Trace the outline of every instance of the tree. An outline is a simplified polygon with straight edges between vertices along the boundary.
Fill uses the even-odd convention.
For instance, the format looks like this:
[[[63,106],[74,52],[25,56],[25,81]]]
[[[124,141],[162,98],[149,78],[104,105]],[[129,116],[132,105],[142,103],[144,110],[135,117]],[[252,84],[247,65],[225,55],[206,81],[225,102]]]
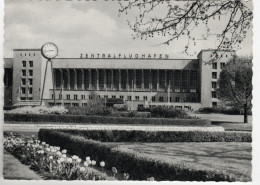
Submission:
[[[234,60],[230,61],[225,65],[224,69],[222,69],[218,82],[219,87],[216,89],[217,93],[217,97],[224,102],[229,106],[233,106],[237,107],[245,109],[244,110],[244,123],[248,122],[247,116],[248,114],[248,110],[251,109],[252,103],[251,105],[252,95],[252,64],[251,59],[245,58],[235,58]]]
[[[227,50],[238,49],[243,40],[247,37],[248,30],[251,26],[253,15],[251,10],[247,5],[252,2],[246,2],[242,0],[176,0],[132,0],[128,2],[119,2],[121,7],[119,10],[119,16],[126,14],[128,17],[128,24],[133,31],[134,31],[133,38],[138,38],[145,39],[156,36],[162,36],[167,37],[166,41],[159,44],[168,44],[172,41],[180,39],[180,38],[187,42],[184,51],[187,55],[190,46],[195,45],[198,40],[206,40],[210,37],[214,37],[218,42],[215,54],[215,56],[218,50]],[[219,32],[215,34],[216,28],[215,28],[217,23]],[[134,18],[128,14],[133,14]],[[204,33],[200,30],[205,30],[205,33]],[[184,39],[185,36],[188,39]]]

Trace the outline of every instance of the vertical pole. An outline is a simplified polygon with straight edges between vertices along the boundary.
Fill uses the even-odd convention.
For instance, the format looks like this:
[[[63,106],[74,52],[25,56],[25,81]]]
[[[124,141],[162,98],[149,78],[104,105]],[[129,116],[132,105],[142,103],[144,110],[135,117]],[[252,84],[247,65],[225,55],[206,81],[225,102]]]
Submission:
[[[134,99],[133,94],[133,88],[134,84],[133,86],[134,83],[132,79],[132,106],[131,110],[133,110],[133,97]]]
[[[43,95],[45,86],[45,84],[47,69],[49,60],[46,61],[46,66],[44,76],[43,86],[42,90],[41,101],[40,105],[42,106]]]
[[[54,103],[54,107],[56,105],[56,101],[55,88],[55,82],[54,75],[53,64],[51,60],[50,59],[51,64],[52,78],[53,85],[53,89]]]

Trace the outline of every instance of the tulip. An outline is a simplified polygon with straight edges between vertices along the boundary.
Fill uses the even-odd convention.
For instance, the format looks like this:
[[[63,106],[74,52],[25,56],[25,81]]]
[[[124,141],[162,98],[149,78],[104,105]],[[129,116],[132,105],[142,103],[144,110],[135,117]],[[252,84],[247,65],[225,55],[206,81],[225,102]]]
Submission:
[[[129,178],[129,174],[128,173],[124,173],[123,175],[123,179],[126,180],[130,179]]]
[[[62,157],[65,158],[67,157],[66,154],[63,154]]]
[[[96,161],[94,160],[92,160],[91,163],[92,165],[96,165]]]
[[[85,161],[84,164],[85,167],[89,167],[87,166],[89,165],[87,161]]]
[[[62,162],[64,162],[64,158],[62,158],[58,159]]]
[[[89,161],[90,159],[90,157],[86,157],[86,161]]]
[[[84,172],[85,170],[85,168],[84,167],[80,167],[80,172]]]
[[[72,158],[74,160],[76,160],[78,157],[75,155],[73,155]]]
[[[78,158],[75,160],[79,163],[82,161],[80,160],[82,159]]]
[[[42,145],[45,145],[46,143],[47,142],[42,142]]]
[[[59,152],[60,148],[61,147],[56,147],[56,151],[57,149]]]
[[[52,160],[53,160],[53,156],[49,156],[49,159]]]
[[[61,162],[61,160],[57,160],[57,163],[60,164]]]
[[[59,156],[63,155],[62,154],[59,150],[56,154]]]
[[[65,149],[61,151],[63,152],[61,153],[66,154],[67,152],[67,150]]]
[[[50,152],[50,148],[46,148],[46,151],[49,152]]]
[[[72,158],[67,158],[67,162],[72,163]]]
[[[101,163],[100,161],[100,166],[103,167],[105,166],[105,162],[103,160]]]
[[[49,150],[53,153],[57,151],[54,149]]]

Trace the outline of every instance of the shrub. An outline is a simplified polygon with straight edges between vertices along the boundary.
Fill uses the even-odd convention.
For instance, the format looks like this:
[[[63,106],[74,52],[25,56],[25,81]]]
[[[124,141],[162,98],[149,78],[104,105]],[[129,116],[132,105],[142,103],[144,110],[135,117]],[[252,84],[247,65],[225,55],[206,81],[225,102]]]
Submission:
[[[131,179],[144,180],[150,177],[154,177],[156,180],[185,181],[235,181],[236,179],[232,174],[228,174],[224,172],[212,171],[206,170],[192,169],[184,165],[179,165],[167,163],[154,159],[148,158],[142,154],[136,153],[130,150],[124,150],[117,148],[112,148],[112,146],[108,144],[95,141],[87,139],[81,136],[75,136],[68,133],[52,130],[41,129],[39,132],[39,139],[47,142],[52,145],[59,146],[68,149],[68,152],[72,152],[78,154],[81,158],[85,158],[87,155],[91,157],[96,157],[96,160],[99,160],[106,156],[106,164],[105,168],[110,169],[114,166],[117,166],[119,171],[122,173],[129,173]]]
[[[172,107],[162,106],[157,106],[155,107],[150,109],[151,115],[151,117],[167,118],[171,118],[186,119],[191,117],[184,111],[180,109],[176,109]]]
[[[228,107],[230,108],[224,107],[206,107],[198,109],[198,111],[196,112],[201,113],[219,113],[233,115],[238,115],[243,114],[243,110],[239,109],[241,108],[235,107]],[[249,114],[252,114],[251,110],[249,110]]]
[[[63,129],[59,131],[68,133],[74,135],[79,135],[83,136],[88,139],[97,140],[103,142],[252,142],[251,133],[243,132],[216,132],[194,131],[143,131],[133,130],[129,131],[125,130],[79,130]]]
[[[91,108],[88,106],[84,107],[67,107],[68,111],[67,114],[70,115],[94,115],[107,116],[111,115],[113,111],[112,108],[108,108],[103,106],[101,106],[98,108]]]
[[[46,115],[24,114],[11,114],[5,113],[4,116],[4,120],[6,121],[27,122],[32,122],[36,123],[39,122],[43,123],[47,122],[64,123],[85,124],[87,123],[92,124],[98,123],[103,124],[130,124],[151,125],[172,125],[193,126],[208,126],[212,123],[208,120],[198,119],[177,119],[155,118],[140,118],[136,117],[132,118],[128,117],[118,117],[96,116],[88,116],[78,115],[80,116],[72,115]]]
[[[8,113],[19,114],[66,114],[68,112],[66,108],[62,106],[55,106],[51,107],[41,106],[34,106],[36,107],[29,106],[25,106],[27,107],[24,107],[13,109],[9,111],[8,112]]]

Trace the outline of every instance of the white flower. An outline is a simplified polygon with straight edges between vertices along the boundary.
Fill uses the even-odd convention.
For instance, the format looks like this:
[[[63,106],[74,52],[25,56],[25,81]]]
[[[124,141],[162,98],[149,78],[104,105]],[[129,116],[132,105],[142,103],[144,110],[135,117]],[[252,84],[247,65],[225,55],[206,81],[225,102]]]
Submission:
[[[72,158],[74,160],[76,160],[78,157],[79,156],[73,155]]]
[[[50,148],[46,148],[46,151],[49,152],[50,152]]]
[[[53,156],[49,156],[49,159],[52,160],[53,158]]]
[[[61,147],[56,147],[56,151],[57,149],[59,152],[60,148]]]
[[[58,161],[57,159],[57,163],[60,164],[61,162],[60,158]]]
[[[65,149],[61,151],[63,152],[61,153],[66,154],[67,152],[67,150]]]
[[[64,162],[64,158],[62,158],[58,159],[62,162]]]
[[[92,160],[91,163],[92,165],[96,165],[96,161],[94,160]]]
[[[33,138],[36,136],[32,135],[30,136]]]
[[[67,158],[67,162],[72,163],[72,158]]]
[[[47,142],[42,142],[42,145],[45,145],[46,143]]]
[[[56,149],[52,148],[54,149],[51,149],[51,152],[54,153],[56,152]]]
[[[62,154],[59,150],[56,154],[59,156],[63,155]]]
[[[84,172],[85,170],[85,168],[84,167],[80,167],[80,172]]]
[[[82,161],[80,160],[82,159],[78,158],[75,160],[79,163]]]
[[[90,159],[90,157],[86,157],[86,161],[89,161]]]
[[[105,166],[105,162],[103,161],[101,161],[100,164],[101,167],[104,167]]]
[[[63,154],[62,157],[65,158],[67,157],[66,154]]]
[[[88,165],[89,165],[87,161],[85,161],[84,164],[84,166],[88,167]]]
[[[87,160],[86,162],[90,165],[92,164],[91,160]]]
[[[30,143],[27,143],[27,146],[30,147]]]

